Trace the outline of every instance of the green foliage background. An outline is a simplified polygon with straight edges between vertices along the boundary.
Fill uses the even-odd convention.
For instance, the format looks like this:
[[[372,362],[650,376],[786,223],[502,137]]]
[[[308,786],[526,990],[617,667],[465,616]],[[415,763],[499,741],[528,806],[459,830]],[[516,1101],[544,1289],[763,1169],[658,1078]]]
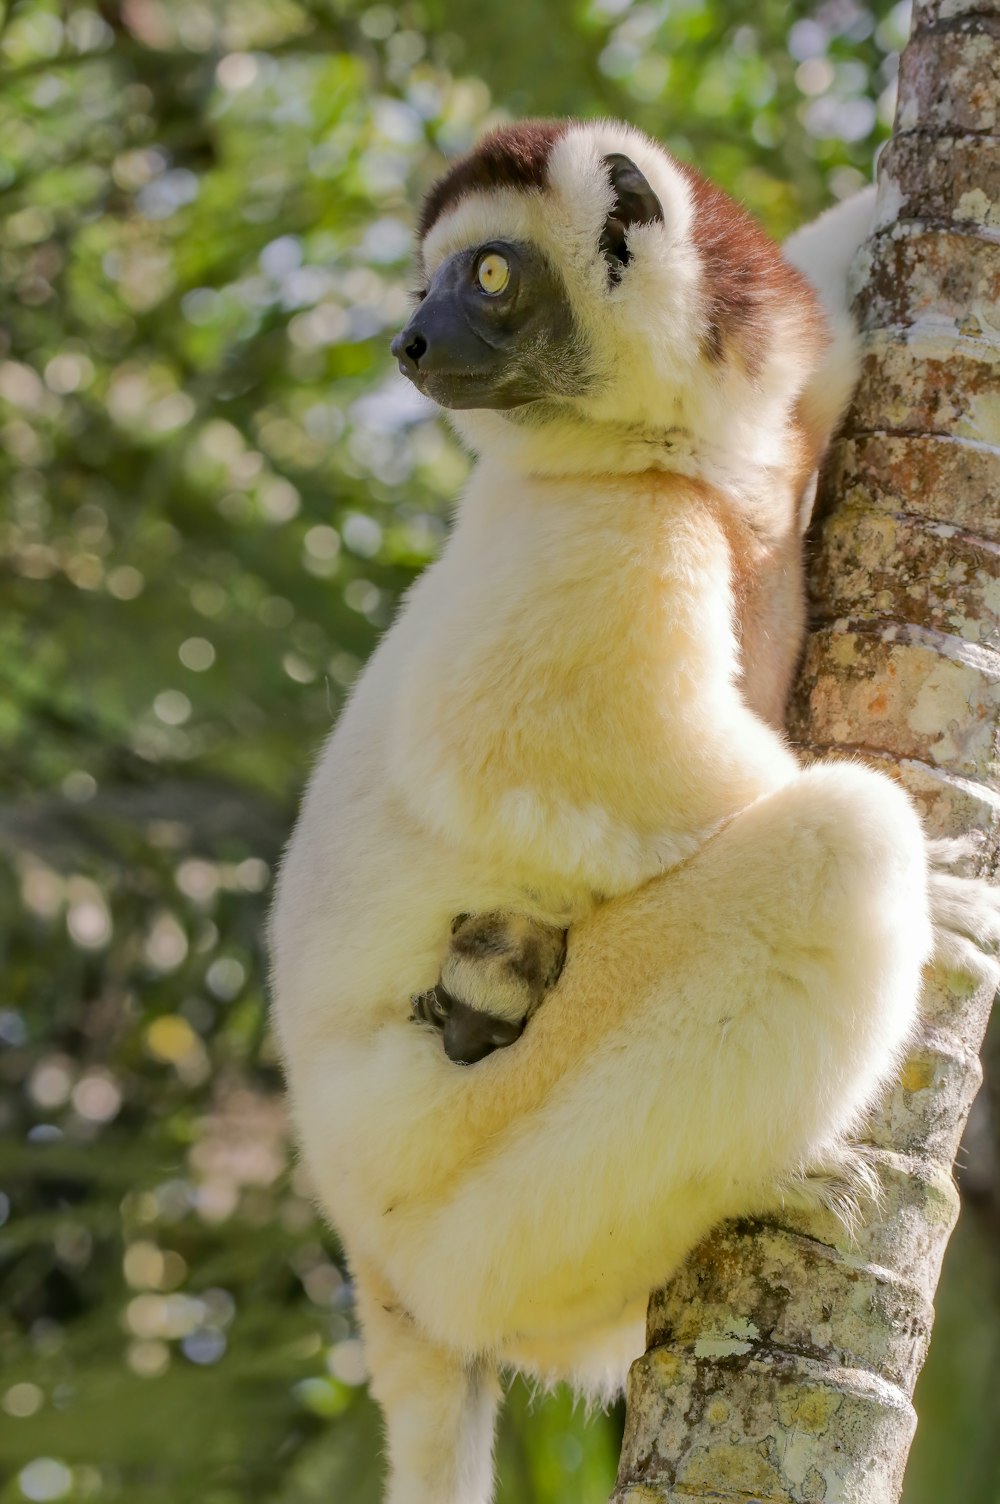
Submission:
[[[265,1010],[264,917],[270,879],[313,754],[400,592],[439,546],[466,462],[393,373],[386,342],[408,309],[407,260],[414,202],[444,161],[502,113],[621,114],[644,126],[747,202],[778,235],[862,183],[891,120],[896,56],[909,23],[905,5],[722,0],[410,0],[364,7],[345,0],[15,0],[0,9],[0,592],[0,951],[0,1122],[0,1500],[126,1500],[152,1504],[367,1504],[379,1497],[378,1419],[366,1395],[346,1276],[290,1158]],[[968,1218],[952,1250],[907,1500],[996,1504],[1000,1490],[994,1399],[1000,1382],[997,1265],[984,1219]],[[535,1399],[515,1386],[501,1436],[502,1504],[598,1504],[613,1478],[619,1416],[584,1418],[565,1395]]]

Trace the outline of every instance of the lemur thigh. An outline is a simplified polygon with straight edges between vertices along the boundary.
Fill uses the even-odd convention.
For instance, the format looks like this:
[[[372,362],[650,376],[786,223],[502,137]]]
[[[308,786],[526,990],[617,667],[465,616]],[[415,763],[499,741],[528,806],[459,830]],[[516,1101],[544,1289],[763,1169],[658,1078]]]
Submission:
[[[882,776],[850,764],[809,768],[794,782],[745,810],[683,867],[600,909],[573,934],[563,977],[518,1043],[468,1071],[420,1051],[421,1092],[401,1102],[394,1181],[401,1189],[383,1218],[385,1268],[411,1312],[440,1339],[475,1353],[512,1337],[590,1324],[646,1293],[718,1217],[754,1206],[783,1175],[831,1152],[890,1074],[913,1025],[921,968],[930,951],[925,844],[916,814],[901,791]]]
[[[393,1292],[370,1264],[355,1262],[354,1271],[357,1310],[362,1323],[372,1392],[383,1410],[390,1475],[386,1504],[490,1504],[493,1483],[492,1452],[495,1415],[500,1393],[495,1373],[486,1363],[470,1362],[430,1341],[401,1307]]]

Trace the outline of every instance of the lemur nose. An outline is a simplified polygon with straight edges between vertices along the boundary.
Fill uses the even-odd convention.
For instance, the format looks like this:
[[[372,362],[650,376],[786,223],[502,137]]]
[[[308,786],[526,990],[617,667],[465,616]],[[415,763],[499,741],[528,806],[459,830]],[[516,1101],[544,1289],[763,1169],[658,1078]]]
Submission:
[[[391,352],[407,372],[415,372],[419,367],[421,359],[428,353],[428,342],[424,335],[418,331],[407,328],[393,339],[390,346]]]

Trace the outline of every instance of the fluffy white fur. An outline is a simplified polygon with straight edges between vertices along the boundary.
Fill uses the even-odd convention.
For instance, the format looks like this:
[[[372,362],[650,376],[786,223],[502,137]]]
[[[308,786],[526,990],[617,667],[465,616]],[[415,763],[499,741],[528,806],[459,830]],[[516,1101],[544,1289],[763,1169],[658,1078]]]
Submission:
[[[787,260],[806,276],[819,294],[831,332],[831,342],[806,393],[807,418],[817,424],[821,431],[839,416],[854,384],[856,373],[856,338],[849,312],[853,294],[852,267],[859,250],[874,229],[876,190],[873,184],[831,208],[787,238],[782,249]],[[808,525],[815,495],[815,484],[804,493],[800,518],[803,532]]]
[[[715,503],[793,519],[802,463],[787,460],[794,409],[824,359],[815,341],[779,318],[762,378],[707,370],[696,357],[700,265],[689,235],[690,196],[675,167],[650,142],[621,126],[572,129],[555,149],[551,195],[475,194],[437,223],[424,250],[429,262],[495,234],[530,236],[556,260],[609,381],[565,426],[534,429],[494,413],[463,414],[458,425],[481,454],[444,554],[420,580],[363,674],[314,774],[281,875],[273,923],[275,1010],[302,1152],[353,1268],[374,1391],[387,1417],[390,1504],[486,1504],[492,1493],[491,1439],[500,1364],[611,1393],[642,1346],[646,1295],[720,1217],[763,1205],[790,1176],[842,1156],[844,1139],[893,1070],[914,1023],[921,968],[931,949],[927,847],[910,802],[890,780],[851,764],[800,769],[782,739],[744,704],[732,612],[732,557]],[[517,1044],[468,1069],[449,1063],[434,1032],[409,1020],[409,997],[437,980],[454,914],[505,908],[572,925],[566,970]],[[596,245],[610,195],[599,160],[609,150],[630,154],[661,198],[667,223],[633,231],[628,273],[610,294]],[[662,444],[666,428],[684,435],[679,448]]]

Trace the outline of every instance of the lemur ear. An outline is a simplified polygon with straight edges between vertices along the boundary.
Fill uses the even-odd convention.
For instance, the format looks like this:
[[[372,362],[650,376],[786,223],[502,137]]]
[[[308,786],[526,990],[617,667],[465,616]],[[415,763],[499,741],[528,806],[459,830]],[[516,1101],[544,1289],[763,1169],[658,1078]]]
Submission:
[[[643,224],[663,221],[663,212],[659,201],[643,174],[627,156],[618,153],[606,155],[602,163],[608,170],[615,197],[615,203],[605,222],[598,246],[608,264],[609,281],[613,284],[619,283],[630,258],[627,242],[627,229],[634,224]]]

